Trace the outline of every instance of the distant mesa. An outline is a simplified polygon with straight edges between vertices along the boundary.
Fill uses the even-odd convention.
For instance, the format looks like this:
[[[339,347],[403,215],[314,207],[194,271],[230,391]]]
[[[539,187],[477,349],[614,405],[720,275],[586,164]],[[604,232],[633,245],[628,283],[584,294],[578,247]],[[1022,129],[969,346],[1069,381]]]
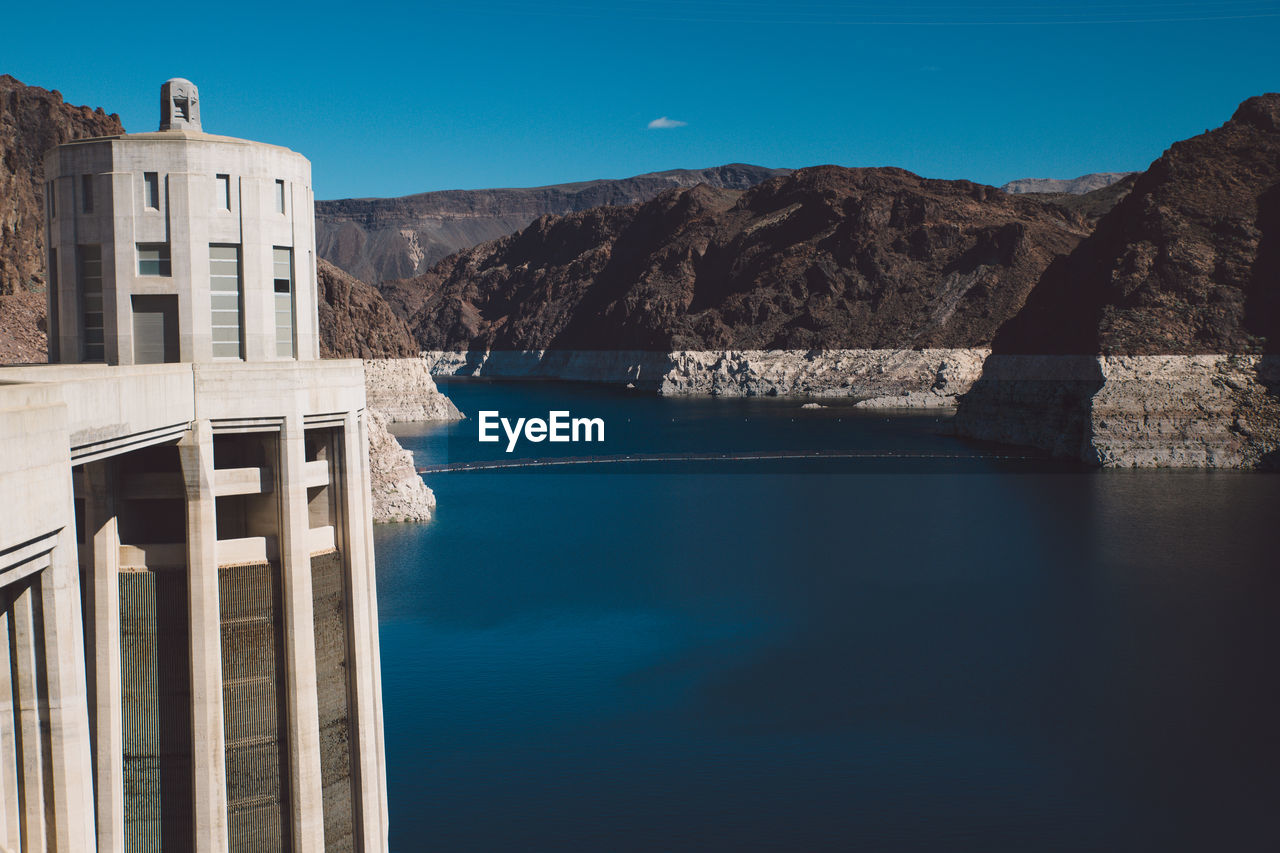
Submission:
[[[1024,194],[1058,194],[1081,195],[1109,186],[1139,173],[1133,172],[1104,172],[1087,174],[1073,179],[1029,178],[1013,180],[1001,186],[1002,190],[1009,193]]]

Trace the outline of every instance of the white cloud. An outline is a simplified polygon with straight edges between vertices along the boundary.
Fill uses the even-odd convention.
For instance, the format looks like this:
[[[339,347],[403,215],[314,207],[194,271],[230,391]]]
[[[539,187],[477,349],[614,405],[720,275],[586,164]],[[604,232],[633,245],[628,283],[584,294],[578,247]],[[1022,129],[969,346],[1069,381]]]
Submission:
[[[650,121],[647,126],[650,129],[665,129],[682,127],[687,125],[687,122],[671,119],[665,116]]]

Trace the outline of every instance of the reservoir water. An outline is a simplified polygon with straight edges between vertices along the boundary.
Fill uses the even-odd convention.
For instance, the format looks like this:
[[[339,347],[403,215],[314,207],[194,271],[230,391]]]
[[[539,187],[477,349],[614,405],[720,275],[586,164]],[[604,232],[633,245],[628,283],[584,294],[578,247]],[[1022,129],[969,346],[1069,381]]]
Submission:
[[[603,446],[523,444],[512,455],[739,454],[774,450],[876,454],[864,458],[639,462],[431,474],[439,511],[428,525],[381,525],[376,538],[392,850],[870,850],[883,851],[1280,850],[1280,572],[1276,558],[1280,477],[1246,473],[1082,471],[1014,450],[976,446],[947,435],[948,415],[865,413],[837,406],[807,411],[791,400],[684,400],[564,383],[452,381],[444,389],[470,419],[454,425],[400,425],[395,429],[421,465],[505,457],[501,446],[475,443],[477,411],[521,415],[561,409],[606,420]]]

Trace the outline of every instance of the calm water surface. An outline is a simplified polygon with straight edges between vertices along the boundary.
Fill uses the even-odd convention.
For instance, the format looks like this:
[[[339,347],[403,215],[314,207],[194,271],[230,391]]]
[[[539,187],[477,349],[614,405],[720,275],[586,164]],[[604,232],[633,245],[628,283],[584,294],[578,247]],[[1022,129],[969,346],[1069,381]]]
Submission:
[[[430,524],[381,526],[376,532],[392,850],[816,850],[957,851],[1280,850],[1279,575],[1276,556],[1280,477],[1231,473],[1083,472],[1037,460],[991,460],[992,451],[947,436],[947,417],[870,415],[847,409],[800,410],[794,401],[671,400],[561,383],[451,382],[446,391],[472,419],[447,428],[407,425],[396,430],[422,463],[504,455],[474,442],[477,409],[527,414],[562,408],[606,418],[606,452],[894,449],[936,455],[930,460],[639,464],[432,475],[440,510]],[[543,445],[516,454],[581,453],[584,447]]]

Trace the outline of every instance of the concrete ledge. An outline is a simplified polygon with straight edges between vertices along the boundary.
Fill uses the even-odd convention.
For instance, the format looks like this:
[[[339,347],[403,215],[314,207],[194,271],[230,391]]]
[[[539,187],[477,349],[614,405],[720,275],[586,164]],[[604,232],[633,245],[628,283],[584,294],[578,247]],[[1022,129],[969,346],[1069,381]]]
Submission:
[[[276,537],[252,537],[237,539],[218,540],[216,544],[216,561],[219,567],[247,563],[277,562],[279,558],[279,549]]]
[[[333,526],[326,526],[318,528],[312,528],[309,532],[308,543],[311,556],[321,553],[334,550],[336,546],[335,531]]]
[[[304,481],[307,488],[321,487],[329,484],[329,463],[323,459],[305,463],[304,470]]]
[[[272,468],[252,468],[214,469],[214,497],[221,497],[237,495],[270,493],[274,487],[274,478]]]
[[[151,570],[184,568],[186,564],[186,545],[182,543],[157,543],[153,544],[127,545],[123,543],[119,549],[119,562],[121,570],[132,569],[147,569]]]

